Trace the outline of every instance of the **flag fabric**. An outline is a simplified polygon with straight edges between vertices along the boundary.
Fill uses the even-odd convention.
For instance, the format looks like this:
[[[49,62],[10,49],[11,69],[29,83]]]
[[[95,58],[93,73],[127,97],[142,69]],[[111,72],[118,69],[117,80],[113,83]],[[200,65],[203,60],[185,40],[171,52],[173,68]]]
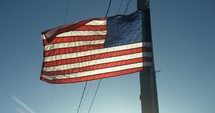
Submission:
[[[110,17],[104,18],[95,18],[82,21],[72,24],[58,27],[42,32],[42,39],[44,47],[43,62],[41,75],[40,79],[49,83],[60,84],[86,81],[104,78],[111,77],[133,73],[138,72],[152,65],[151,50],[151,43],[145,41],[143,34],[144,34],[144,18],[141,11],[137,11],[133,13],[128,15],[118,15]]]

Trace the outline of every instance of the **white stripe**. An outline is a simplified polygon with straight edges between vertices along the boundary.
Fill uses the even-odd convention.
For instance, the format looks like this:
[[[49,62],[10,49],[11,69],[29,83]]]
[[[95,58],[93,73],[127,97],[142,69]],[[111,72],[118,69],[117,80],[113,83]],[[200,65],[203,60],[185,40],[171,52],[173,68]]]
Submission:
[[[46,39],[47,39],[43,33],[41,36],[43,40]]]
[[[44,47],[46,51],[56,49],[64,48],[75,47],[87,45],[93,45],[100,44],[104,44],[104,40],[105,42],[104,38],[103,40],[99,40],[87,41],[80,41],[74,42],[60,43],[47,45]]]
[[[44,60],[44,62],[54,61],[58,60],[67,59],[73,58],[82,57],[90,55],[100,54],[108,52],[112,52],[117,51],[131,49],[136,48],[144,46],[149,46],[150,48],[150,43],[141,42],[139,43],[128,44],[126,45],[118,46],[106,48],[93,50],[86,51],[73,53],[58,55],[45,57]]]
[[[146,66],[150,66],[153,64],[150,62],[140,62],[142,63],[137,63],[133,64],[125,65],[114,67],[107,68],[94,70],[82,72],[72,74],[58,75],[50,76],[42,75],[42,77],[49,80],[60,79],[74,78],[79,77],[89,76],[92,75],[106,73],[111,72],[124,70],[129,69],[142,67]]]
[[[85,25],[106,25],[106,22],[108,21],[104,20],[93,20],[89,22]]]
[[[75,36],[97,36],[106,35],[107,31],[105,30],[103,31],[71,31],[62,33],[57,35],[56,37],[60,37]]]
[[[102,59],[92,60],[84,62],[71,64],[59,65],[60,66],[45,67],[44,66],[43,71],[47,72],[51,71],[55,71],[66,70],[76,68],[80,68],[94,65],[108,63],[113,62],[126,60],[130,60],[136,58],[140,58],[144,55],[141,53],[137,53],[133,54],[125,55],[121,56],[111,57]],[[148,53],[144,54],[145,55],[151,57],[151,54],[150,53],[146,54]]]

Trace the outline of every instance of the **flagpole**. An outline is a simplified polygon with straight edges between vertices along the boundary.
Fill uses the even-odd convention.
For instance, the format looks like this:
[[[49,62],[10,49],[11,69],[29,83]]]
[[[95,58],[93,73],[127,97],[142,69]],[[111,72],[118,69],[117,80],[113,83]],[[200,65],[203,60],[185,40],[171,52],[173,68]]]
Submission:
[[[159,113],[158,104],[157,92],[156,79],[154,66],[153,53],[153,47],[152,50],[152,55],[153,65],[151,68],[145,69],[146,70],[140,72],[140,90],[141,94],[140,95],[141,105],[142,113]],[[145,34],[143,34],[144,39],[146,42],[150,42],[152,43],[151,29],[150,14],[150,9],[149,0],[137,0],[137,9],[143,11],[144,21],[144,26],[142,26],[142,29],[145,30]]]

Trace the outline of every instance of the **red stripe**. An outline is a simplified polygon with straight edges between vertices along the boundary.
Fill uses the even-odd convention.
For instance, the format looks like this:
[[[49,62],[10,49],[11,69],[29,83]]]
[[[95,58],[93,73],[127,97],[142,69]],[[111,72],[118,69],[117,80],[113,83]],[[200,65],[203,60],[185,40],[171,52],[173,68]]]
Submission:
[[[144,59],[144,62],[148,61],[149,59],[151,63],[151,60],[149,58],[145,58],[139,57],[141,58],[137,58],[128,60],[113,62],[102,64],[101,64],[90,66],[78,68],[76,68],[65,70],[58,71],[44,72],[41,74],[48,75],[56,75],[71,74],[81,72],[87,71],[100,69],[113,67],[125,65],[136,63],[141,62],[143,62]]]
[[[45,50],[44,55],[45,57],[50,56],[58,55],[62,54],[66,54],[71,53],[84,51],[98,49],[104,48],[104,44],[100,44],[96,45],[89,45],[77,47],[65,48],[57,49],[46,51]]]
[[[105,39],[106,36],[69,36],[71,37],[67,36],[69,37],[55,37],[54,40],[53,40],[50,42],[46,41],[48,40],[43,40],[43,44],[44,46],[58,43],[66,43],[70,42],[83,41],[96,40],[100,40]]]
[[[106,73],[94,75],[81,77],[73,78],[59,79],[61,80],[57,79],[59,80],[48,80],[44,78],[41,77],[40,79],[49,83],[57,84],[68,83],[82,82],[85,81],[94,80],[104,78],[113,77],[121,75],[129,74],[131,73],[138,72],[144,69],[144,67],[139,67],[141,68],[136,68],[124,70],[113,72]]]
[[[95,26],[89,25],[85,25],[80,27],[74,30],[77,31],[98,31],[107,30],[107,26],[105,25]]]
[[[55,66],[69,64],[74,63],[88,61],[98,59],[107,58],[109,57],[120,56],[129,54],[142,52],[142,48],[136,48],[132,49],[126,50],[111,52],[105,53],[93,55],[82,57],[69,59],[57,60],[58,61],[44,62],[43,68],[44,67],[46,67]]]

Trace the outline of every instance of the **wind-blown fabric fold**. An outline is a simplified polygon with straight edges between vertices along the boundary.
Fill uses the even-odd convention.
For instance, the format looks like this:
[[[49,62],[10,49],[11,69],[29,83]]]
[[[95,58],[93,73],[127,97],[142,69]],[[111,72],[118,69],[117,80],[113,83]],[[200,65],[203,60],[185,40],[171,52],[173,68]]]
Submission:
[[[44,48],[44,55],[41,75],[40,79],[49,83],[61,84],[86,81],[110,77],[128,74],[140,71],[152,65],[151,46],[151,42],[146,42],[143,35],[145,31],[144,30],[144,18],[141,11],[137,11],[129,15],[120,15],[104,18],[95,18],[82,21],[72,24],[58,27],[42,32],[42,37]]]

